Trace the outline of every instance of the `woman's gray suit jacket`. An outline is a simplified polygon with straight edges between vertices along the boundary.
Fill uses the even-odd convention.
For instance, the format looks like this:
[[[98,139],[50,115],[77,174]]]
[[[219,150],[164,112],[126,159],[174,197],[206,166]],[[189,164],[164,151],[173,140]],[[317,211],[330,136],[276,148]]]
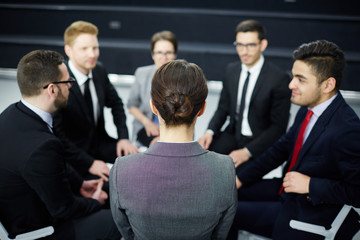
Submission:
[[[237,204],[237,193],[235,183],[235,169],[232,159],[228,156],[205,150],[196,142],[182,143],[175,143],[155,142],[146,152],[118,158],[111,170],[110,177],[110,200],[112,213],[119,230],[125,239],[158,240],[165,239],[180,240],[225,239],[232,223]]]

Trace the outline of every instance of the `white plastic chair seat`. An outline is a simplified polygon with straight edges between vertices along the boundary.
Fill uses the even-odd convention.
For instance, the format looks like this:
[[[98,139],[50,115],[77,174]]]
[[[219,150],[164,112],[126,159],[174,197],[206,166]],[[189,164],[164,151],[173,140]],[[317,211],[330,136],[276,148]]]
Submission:
[[[48,236],[54,233],[54,228],[51,226],[45,227],[40,229],[25,233],[17,235],[15,238],[9,238],[8,233],[4,226],[3,226],[1,222],[0,223],[0,239],[3,240],[32,240]]]
[[[307,223],[295,220],[291,220],[290,222],[290,226],[294,229],[295,229],[312,233],[320,235],[325,237],[325,240],[332,240],[334,239],[337,232],[348,214],[353,207],[349,205],[344,205],[334,220],[331,225],[331,228],[327,229],[323,226],[318,225],[309,223]],[[354,208],[354,210],[358,212],[359,215],[360,213],[360,209],[358,208]]]

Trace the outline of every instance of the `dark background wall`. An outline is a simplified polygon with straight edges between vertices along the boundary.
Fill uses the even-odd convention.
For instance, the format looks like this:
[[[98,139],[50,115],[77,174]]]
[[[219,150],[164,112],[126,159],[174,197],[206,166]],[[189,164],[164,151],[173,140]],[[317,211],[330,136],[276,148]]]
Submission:
[[[64,54],[62,36],[66,27],[76,20],[84,20],[92,22],[100,28],[99,38],[101,50],[100,60],[104,63],[110,73],[133,74],[136,67],[152,63],[150,52],[149,39],[153,33],[165,29],[173,31],[179,39],[179,58],[184,58],[201,66],[209,80],[221,80],[226,65],[232,61],[238,61],[238,57],[232,44],[235,38],[234,29],[240,21],[251,18],[261,21],[267,29],[267,37],[270,45],[264,54],[267,58],[286,70],[290,71],[292,64],[292,53],[300,44],[319,39],[325,39],[335,42],[344,50],[347,60],[347,67],[342,89],[360,91],[360,83],[358,79],[360,74],[360,49],[358,41],[360,37],[360,12],[356,6],[356,1],[329,1],[307,0],[301,1],[291,0],[211,1],[184,1],[136,0],[117,1],[113,0],[93,1],[66,1],[31,1],[31,5],[25,1],[0,1],[0,67],[15,67],[21,56],[34,49],[44,48],[56,50]]]

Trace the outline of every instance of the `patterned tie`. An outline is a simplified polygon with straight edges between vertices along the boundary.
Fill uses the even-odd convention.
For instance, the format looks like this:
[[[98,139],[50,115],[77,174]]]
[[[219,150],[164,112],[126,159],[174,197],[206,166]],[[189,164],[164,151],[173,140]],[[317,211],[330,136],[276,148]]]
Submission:
[[[245,102],[247,91],[247,89],[249,81],[250,76],[250,72],[248,70],[247,75],[247,76],[244,83],[242,91],[242,95],[240,103],[238,115],[236,125],[236,135],[238,139],[240,139],[242,126],[243,114],[245,107]]]
[[[289,167],[287,172],[291,171],[291,170],[294,166],[296,164],[299,153],[302,147],[304,135],[305,131],[313,113],[311,110],[308,110],[308,111],[304,120],[302,124],[296,141],[293,153]],[[279,191],[279,195],[281,194],[284,188],[283,185],[282,185]]]
[[[92,97],[91,96],[89,84],[91,79],[89,78],[88,78],[85,83],[84,93],[84,97],[90,116],[92,121],[94,121],[94,113],[92,101]]]

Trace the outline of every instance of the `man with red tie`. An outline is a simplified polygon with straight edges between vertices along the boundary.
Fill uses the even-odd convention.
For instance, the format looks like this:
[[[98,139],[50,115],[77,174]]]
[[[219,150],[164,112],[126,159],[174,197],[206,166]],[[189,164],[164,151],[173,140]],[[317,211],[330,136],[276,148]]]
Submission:
[[[357,115],[346,102],[339,91],[342,79],[345,62],[344,54],[340,48],[333,43],[324,40],[321,40],[301,45],[294,53],[295,60],[292,70],[293,79],[288,86],[292,92],[291,102],[301,106],[296,116],[294,123],[287,133],[280,138],[276,143],[241,172],[237,179],[237,186],[239,190],[239,199],[237,213],[228,239],[236,239],[238,230],[244,230],[276,239],[324,239],[321,236],[293,229],[288,225],[292,219],[324,226],[328,228],[344,204],[360,207],[360,121]],[[360,228],[358,215],[352,210],[336,235],[338,239],[350,239]],[[264,175],[286,162],[282,179],[261,179]]]

